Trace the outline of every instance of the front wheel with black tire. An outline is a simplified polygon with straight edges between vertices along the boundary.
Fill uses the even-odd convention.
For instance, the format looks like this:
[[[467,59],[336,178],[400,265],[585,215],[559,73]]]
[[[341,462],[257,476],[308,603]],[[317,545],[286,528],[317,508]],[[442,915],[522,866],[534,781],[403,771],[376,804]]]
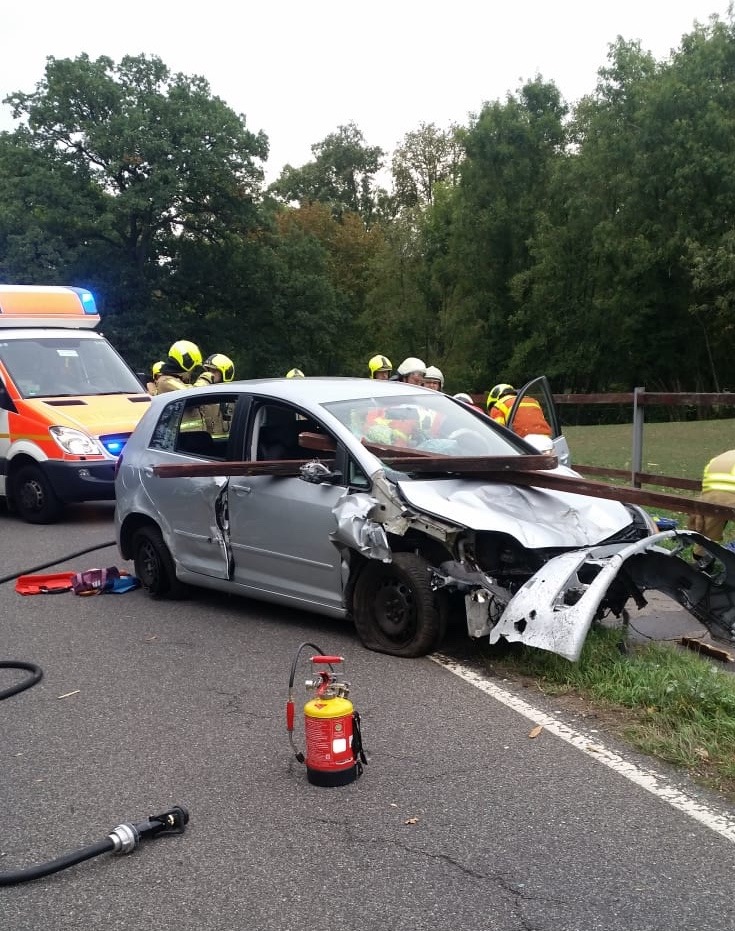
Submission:
[[[447,604],[443,594],[431,591],[428,561],[416,553],[393,553],[392,563],[370,561],[365,565],[356,581],[353,597],[353,618],[358,635],[366,648],[401,657],[416,657],[425,655],[438,647],[445,634],[447,625]]]
[[[186,595],[187,587],[176,576],[174,561],[158,527],[151,525],[141,527],[135,531],[132,540],[132,551],[135,573],[145,591],[154,597],[176,599]]]
[[[52,488],[50,481],[39,466],[28,464],[20,467],[10,480],[11,498],[12,507],[19,516],[27,522],[34,524],[52,524],[60,519],[64,506]]]

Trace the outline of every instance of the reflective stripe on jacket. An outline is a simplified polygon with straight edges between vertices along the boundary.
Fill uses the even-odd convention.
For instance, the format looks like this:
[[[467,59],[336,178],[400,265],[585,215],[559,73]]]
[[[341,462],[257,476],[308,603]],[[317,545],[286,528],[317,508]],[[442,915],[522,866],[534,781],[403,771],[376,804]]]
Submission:
[[[702,481],[702,492],[721,491],[735,494],[735,450],[729,450],[711,459],[705,468]]]
[[[545,418],[540,403],[532,397],[524,397],[521,401],[512,426],[513,431],[520,436],[524,437],[530,434],[539,434],[552,437],[552,430]],[[491,418],[503,425],[507,425],[507,420],[517,395],[506,395],[498,400],[489,411]]]

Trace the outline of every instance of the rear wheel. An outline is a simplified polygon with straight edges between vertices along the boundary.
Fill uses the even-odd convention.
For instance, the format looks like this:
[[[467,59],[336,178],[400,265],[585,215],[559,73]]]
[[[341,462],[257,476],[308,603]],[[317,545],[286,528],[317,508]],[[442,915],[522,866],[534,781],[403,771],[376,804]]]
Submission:
[[[23,520],[35,524],[48,524],[56,522],[61,516],[63,509],[62,503],[56,495],[47,477],[37,465],[27,465],[21,467],[11,480],[12,496],[12,505],[14,509]]]
[[[424,655],[435,649],[444,637],[447,624],[447,604],[443,594],[431,591],[429,576],[429,563],[416,553],[394,553],[392,562],[388,564],[372,560],[365,566],[356,582],[353,599],[353,612],[356,630],[364,645],[370,649],[402,657],[415,657]]]
[[[176,576],[174,561],[158,527],[152,525],[139,528],[134,534],[132,540],[132,552],[136,576],[140,581],[143,588],[154,597],[180,598],[186,593],[186,586]]]

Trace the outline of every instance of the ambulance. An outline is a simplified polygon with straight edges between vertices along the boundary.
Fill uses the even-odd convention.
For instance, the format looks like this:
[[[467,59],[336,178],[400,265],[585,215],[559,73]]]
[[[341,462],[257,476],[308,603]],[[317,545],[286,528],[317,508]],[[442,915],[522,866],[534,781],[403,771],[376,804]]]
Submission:
[[[16,285],[0,285],[0,497],[4,497],[9,510],[32,524],[48,524],[59,520],[67,503],[114,499],[114,477],[117,460],[132,430],[148,408],[151,399],[132,370],[102,335],[94,330],[101,320],[92,293],[84,288]]]

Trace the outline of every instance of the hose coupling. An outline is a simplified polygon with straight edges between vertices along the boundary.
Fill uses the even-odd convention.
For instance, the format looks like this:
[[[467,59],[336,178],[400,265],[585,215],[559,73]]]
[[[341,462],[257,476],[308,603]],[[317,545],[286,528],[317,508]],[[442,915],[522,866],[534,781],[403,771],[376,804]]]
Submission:
[[[136,848],[140,840],[140,836],[134,825],[130,823],[120,823],[109,835],[113,845],[113,853],[120,854],[128,854]]]
[[[113,853],[129,854],[140,842],[148,837],[154,838],[163,835],[183,834],[190,815],[185,807],[175,806],[163,813],[158,815],[152,815],[142,821],[134,823],[125,822],[119,825],[111,832],[109,836],[113,844]]]

